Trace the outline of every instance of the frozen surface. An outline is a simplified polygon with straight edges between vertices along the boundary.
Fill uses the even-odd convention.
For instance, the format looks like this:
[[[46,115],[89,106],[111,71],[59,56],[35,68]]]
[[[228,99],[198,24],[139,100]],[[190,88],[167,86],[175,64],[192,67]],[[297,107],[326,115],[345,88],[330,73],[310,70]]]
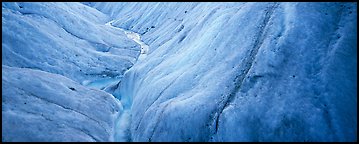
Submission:
[[[134,31],[143,35],[143,39],[151,48],[146,58],[141,62],[136,64],[126,73],[114,95],[120,98],[130,96],[131,106],[131,140],[136,141],[357,141],[357,8],[357,3],[85,3],[116,19],[113,25]]]
[[[110,94],[96,89],[103,89],[107,86],[120,81],[125,71],[133,65],[140,54],[140,45],[128,38],[125,33],[112,26],[105,25],[111,18],[93,8],[84,5],[80,3],[2,3],[2,64],[3,68],[2,79],[3,84],[2,103],[2,127],[2,141],[114,141],[116,121],[123,112],[122,104]]]
[[[47,72],[25,68],[15,68],[2,65],[2,141],[113,141],[115,120],[122,111],[122,105],[111,95],[102,91],[94,89],[90,89],[81,85],[76,82],[58,74],[52,74]]]
[[[97,80],[103,78],[116,77],[120,76],[129,68],[133,65],[140,53],[140,46],[132,40],[128,39],[124,33],[111,26],[105,25],[106,22],[111,20],[108,16],[100,12],[95,9],[79,3],[28,3],[2,3],[2,64],[15,67],[23,67],[42,70],[53,73],[60,74],[79,82]]]
[[[357,3],[237,3],[2,3],[2,90],[3,141],[357,141]]]

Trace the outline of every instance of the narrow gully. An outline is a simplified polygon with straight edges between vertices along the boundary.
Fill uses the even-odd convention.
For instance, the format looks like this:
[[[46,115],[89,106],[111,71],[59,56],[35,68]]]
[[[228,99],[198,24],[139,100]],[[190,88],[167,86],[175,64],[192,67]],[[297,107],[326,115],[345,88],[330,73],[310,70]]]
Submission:
[[[114,134],[110,139],[117,142],[126,142],[131,141],[130,132],[131,107],[132,101],[128,101],[129,98],[124,98],[118,99],[116,95],[112,93],[109,94],[113,95],[120,102],[123,107],[123,110],[116,119],[115,121]],[[143,60],[143,59],[147,57],[147,54],[149,50],[149,46],[141,40],[141,35],[132,31],[126,30],[118,27],[112,26],[112,23],[116,20],[113,20],[108,22],[104,25],[106,25],[124,32],[128,38],[134,41],[140,45],[141,49],[140,55],[137,59],[136,63]],[[115,76],[117,77],[112,77],[101,79],[90,81],[86,81],[82,82],[82,84],[88,87],[104,90],[108,87],[119,83],[123,77],[124,76]],[[131,69],[131,68],[127,70],[127,71]]]

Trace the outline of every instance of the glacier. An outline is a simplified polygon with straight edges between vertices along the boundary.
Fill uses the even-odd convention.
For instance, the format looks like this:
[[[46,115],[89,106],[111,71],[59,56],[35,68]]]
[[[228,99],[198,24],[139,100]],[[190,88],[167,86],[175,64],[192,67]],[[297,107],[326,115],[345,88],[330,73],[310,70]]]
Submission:
[[[145,3],[125,2],[114,3],[98,2],[68,3],[20,3],[2,2],[2,9],[2,66],[2,127],[2,141],[182,141],[239,141],[243,142],[282,141],[294,142],[301,141],[357,141],[357,2],[328,2],[324,3],[308,2],[233,2],[229,3],[197,2],[149,2]]]

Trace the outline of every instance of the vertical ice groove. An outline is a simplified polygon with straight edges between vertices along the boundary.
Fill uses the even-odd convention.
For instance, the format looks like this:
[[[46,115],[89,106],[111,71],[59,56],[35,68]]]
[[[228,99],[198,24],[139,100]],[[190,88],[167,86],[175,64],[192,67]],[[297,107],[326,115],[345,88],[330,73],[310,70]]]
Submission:
[[[233,101],[234,97],[240,88],[246,76],[253,64],[254,59],[255,59],[259,49],[261,46],[265,37],[265,31],[267,27],[267,25],[272,15],[272,14],[276,7],[278,7],[278,3],[274,3],[268,8],[262,23],[259,30],[257,39],[255,41],[253,48],[250,53],[249,57],[246,57],[244,61],[241,63],[245,64],[245,69],[240,75],[236,76],[235,81],[235,87],[232,91],[228,96],[224,98],[224,100],[219,106],[215,113],[215,117],[214,119],[215,123],[214,127],[215,127],[213,134],[213,135],[217,133],[218,129],[218,125],[219,119],[224,109]]]
[[[328,63],[328,61],[331,61],[332,56],[338,48],[337,44],[340,39],[342,35],[343,34],[340,34],[341,27],[340,25],[342,21],[342,20],[345,16],[343,14],[345,10],[345,8],[344,7],[340,7],[336,17],[337,21],[336,19],[335,29],[333,32],[332,36],[330,38],[329,43],[327,43],[327,51],[325,56],[324,54],[324,58],[321,59],[321,63],[324,65],[321,67],[322,71],[327,71],[328,67],[328,65],[324,63]],[[323,97],[319,97],[319,98],[321,101],[326,107],[323,108],[325,112],[323,114],[328,125],[329,130],[330,129],[333,134],[334,139],[338,140],[341,134],[340,131],[340,129],[336,127],[335,123],[332,119],[336,119],[332,116],[335,115],[331,109],[332,109],[330,106],[330,102],[326,96],[321,96]],[[314,78],[319,80],[325,88],[327,85],[320,78],[316,77]]]

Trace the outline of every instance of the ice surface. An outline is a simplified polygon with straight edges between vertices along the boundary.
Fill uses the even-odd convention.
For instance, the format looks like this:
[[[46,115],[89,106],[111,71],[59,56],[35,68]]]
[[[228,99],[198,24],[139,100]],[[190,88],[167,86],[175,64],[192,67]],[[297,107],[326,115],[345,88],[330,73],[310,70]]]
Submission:
[[[94,89],[90,89],[81,85],[76,82],[58,74],[53,74],[38,70],[34,70],[26,68],[15,68],[2,65],[2,72],[2,141],[113,141],[115,120],[122,112],[122,105],[111,95],[102,91]]]
[[[2,35],[2,64],[15,67],[23,67],[41,70],[66,76],[78,82],[97,80],[103,78],[121,76],[127,69],[133,65],[140,53],[140,46],[132,40],[128,39],[124,33],[111,26],[104,25],[107,21],[111,20],[108,16],[100,12],[95,9],[79,3],[28,3],[2,3],[2,26],[3,30]]]
[[[110,84],[118,82],[126,70],[133,65],[140,54],[140,46],[130,39],[121,31],[111,26],[104,25],[107,21],[111,20],[108,16],[92,8],[79,3],[21,3],[3,2],[2,7],[2,60],[3,72],[2,78],[3,86],[2,103],[3,107],[2,114],[3,118],[2,141],[114,141],[116,120],[123,112],[123,108],[120,102],[112,95],[103,91],[99,91],[94,89],[103,89]],[[80,85],[87,85],[87,88]],[[38,69],[36,71],[30,69]]]
[[[357,141],[357,3],[258,3],[254,2],[214,3],[129,3],[2,3],[3,96],[2,104],[3,128],[3,141]]]
[[[131,118],[131,137],[133,141],[357,141],[357,43],[357,3],[110,3],[87,3],[91,6],[116,19],[113,25],[141,33],[143,39],[152,49],[142,63],[136,63],[125,75],[117,91],[119,97],[132,97]]]

